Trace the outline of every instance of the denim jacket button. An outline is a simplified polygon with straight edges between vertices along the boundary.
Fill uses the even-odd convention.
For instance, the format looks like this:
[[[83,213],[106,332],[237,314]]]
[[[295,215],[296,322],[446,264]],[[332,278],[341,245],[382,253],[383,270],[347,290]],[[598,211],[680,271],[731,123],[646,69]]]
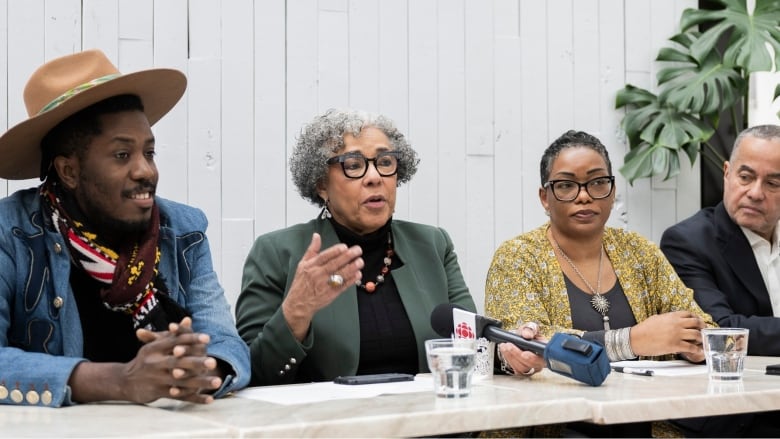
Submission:
[[[23,396],[22,392],[18,389],[13,389],[10,393],[11,400],[15,403],[20,404],[23,400]]]
[[[54,246],[54,252],[57,254],[61,253],[62,249],[62,247],[59,243],[55,243]]]
[[[58,309],[62,307],[64,302],[64,300],[60,297],[58,296],[53,299],[53,306]]]
[[[4,385],[0,385],[0,400],[3,400],[7,398],[9,394],[8,390]]]
[[[52,403],[53,397],[52,393],[48,390],[45,390],[45,391],[41,393],[41,400],[44,405],[49,405]]]
[[[37,405],[40,400],[40,396],[37,391],[31,390],[27,392],[26,397],[27,402],[32,405]]]

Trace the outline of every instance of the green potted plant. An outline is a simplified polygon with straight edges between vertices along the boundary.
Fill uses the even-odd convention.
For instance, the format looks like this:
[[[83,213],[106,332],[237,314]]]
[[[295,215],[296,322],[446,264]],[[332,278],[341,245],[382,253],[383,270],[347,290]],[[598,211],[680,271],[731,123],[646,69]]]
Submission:
[[[656,59],[662,66],[657,74],[657,94],[628,84],[616,96],[616,108],[625,108],[625,114],[620,125],[626,135],[630,149],[619,172],[631,183],[638,178],[658,176],[668,179],[678,174],[680,169],[680,156],[685,153],[692,165],[699,154],[720,170],[726,157],[723,150],[710,143],[717,130],[727,125],[732,143],[738,132],[747,127],[750,75],[755,72],[776,71],[780,66],[780,0],[755,0],[754,10],[749,12],[745,0],[714,0],[716,8],[711,10],[687,9],[682,14],[679,33],[670,39],[676,45],[661,49]],[[773,100],[780,96],[780,84],[775,88]],[[699,25],[708,28],[701,33]]]

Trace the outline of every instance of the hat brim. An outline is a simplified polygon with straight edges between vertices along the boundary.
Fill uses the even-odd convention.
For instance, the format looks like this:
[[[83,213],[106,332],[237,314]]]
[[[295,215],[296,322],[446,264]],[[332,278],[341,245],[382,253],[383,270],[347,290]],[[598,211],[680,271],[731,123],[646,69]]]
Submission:
[[[0,137],[0,178],[11,180],[20,180],[40,177],[41,164],[41,140],[55,126],[70,116],[81,110],[110,97],[126,94],[136,95],[141,99],[149,124],[153,125],[173,108],[183,95],[188,81],[183,73],[174,69],[151,69],[123,75],[85,90],[69,98],[50,110],[32,117],[14,126]]]

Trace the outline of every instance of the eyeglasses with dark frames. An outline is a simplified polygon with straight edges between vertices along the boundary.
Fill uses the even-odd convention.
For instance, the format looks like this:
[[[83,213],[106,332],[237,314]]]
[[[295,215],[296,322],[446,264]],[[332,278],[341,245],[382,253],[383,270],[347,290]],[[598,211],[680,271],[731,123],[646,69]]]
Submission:
[[[551,188],[554,196],[558,201],[573,201],[579,196],[581,189],[585,189],[586,193],[593,199],[603,199],[609,197],[613,191],[615,176],[604,176],[592,179],[583,183],[570,180],[550,180],[544,184],[545,188]]]
[[[373,162],[375,168],[380,176],[386,177],[391,176],[396,174],[398,169],[398,159],[399,153],[396,151],[384,151],[379,153],[373,158],[367,158],[361,154],[354,152],[332,157],[326,160],[326,164],[330,165],[340,163],[345,176],[352,179],[362,178],[367,172],[369,162]]]

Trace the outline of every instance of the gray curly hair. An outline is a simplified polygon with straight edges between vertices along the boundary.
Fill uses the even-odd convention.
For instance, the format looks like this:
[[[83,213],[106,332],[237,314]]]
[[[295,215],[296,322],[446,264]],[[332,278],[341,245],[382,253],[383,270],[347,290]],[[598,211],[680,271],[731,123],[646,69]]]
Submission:
[[[326,161],[332,154],[344,148],[343,136],[347,133],[357,137],[364,128],[373,127],[379,129],[388,137],[393,151],[398,151],[397,187],[409,181],[416,172],[419,161],[417,154],[391,120],[383,116],[357,110],[345,109],[330,109],[325,113],[314,118],[308,125],[304,126],[298,139],[289,162],[293,181],[302,198],[321,207],[326,203],[318,194],[318,185],[326,179],[328,167]]]

